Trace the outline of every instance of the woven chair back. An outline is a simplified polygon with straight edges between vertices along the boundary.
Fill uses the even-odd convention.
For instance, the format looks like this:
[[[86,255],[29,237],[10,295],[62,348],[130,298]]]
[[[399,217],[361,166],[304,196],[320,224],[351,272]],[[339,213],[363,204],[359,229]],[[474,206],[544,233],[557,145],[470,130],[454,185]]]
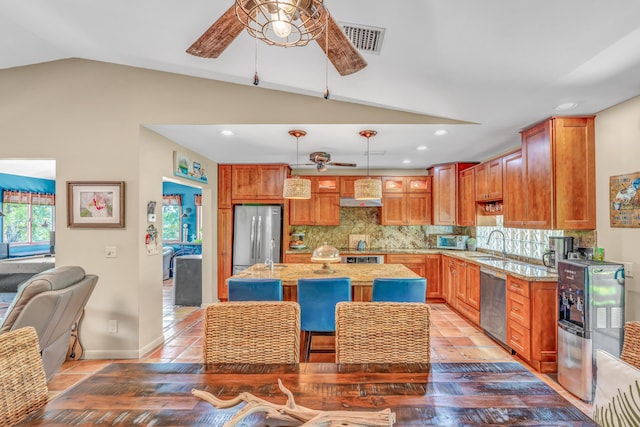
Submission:
[[[337,363],[426,363],[430,361],[430,311],[428,305],[421,303],[376,302],[347,302],[337,304],[336,311],[336,333],[335,342]]]
[[[24,327],[0,335],[0,426],[12,426],[22,421],[30,414],[38,410],[47,403],[48,393],[47,383],[39,346],[37,333],[33,327]]]
[[[630,321],[625,323],[623,343],[623,346],[620,359],[633,366],[640,369],[640,321]]]
[[[372,301],[379,302],[426,302],[426,294],[427,282],[425,278],[374,278],[372,285]]]
[[[295,302],[249,302],[237,302],[215,303],[206,307],[204,311],[204,329],[203,358],[205,363],[236,363],[259,364],[299,363],[300,345],[300,306]]]
[[[228,279],[228,301],[283,301],[283,291],[281,279]]]

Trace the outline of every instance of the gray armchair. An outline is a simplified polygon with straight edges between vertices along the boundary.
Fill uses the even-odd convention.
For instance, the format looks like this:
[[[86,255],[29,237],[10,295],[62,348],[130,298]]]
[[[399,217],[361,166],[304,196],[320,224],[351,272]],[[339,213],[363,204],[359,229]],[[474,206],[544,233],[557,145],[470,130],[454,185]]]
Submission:
[[[85,273],[84,269],[78,266],[63,266],[44,271],[32,277],[20,285],[15,298],[7,310],[5,317],[0,327],[0,334],[15,330],[27,326],[33,326],[37,333],[47,381],[51,378],[65,360],[70,340],[72,329],[78,321],[91,294],[98,280],[97,276]]]

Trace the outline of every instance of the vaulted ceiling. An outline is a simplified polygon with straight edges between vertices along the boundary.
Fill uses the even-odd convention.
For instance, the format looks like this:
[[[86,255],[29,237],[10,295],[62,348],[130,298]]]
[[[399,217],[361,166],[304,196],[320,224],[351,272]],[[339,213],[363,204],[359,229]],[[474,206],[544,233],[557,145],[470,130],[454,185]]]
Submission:
[[[309,132],[300,142],[300,158],[305,161],[311,151],[328,151],[334,160],[366,166],[365,145],[358,131],[373,127],[379,134],[371,140],[371,168],[422,168],[430,164],[460,160],[481,160],[519,146],[519,130],[551,115],[592,114],[640,94],[640,2],[633,0],[540,0],[533,2],[506,0],[412,0],[391,2],[379,0],[325,0],[326,7],[337,22],[385,29],[379,54],[362,53],[369,66],[349,76],[340,76],[331,65],[327,72],[325,55],[315,42],[305,47],[284,48],[258,43],[256,63],[256,43],[245,31],[216,59],[198,58],[185,51],[232,4],[234,0],[92,0],[39,0],[19,1],[0,0],[0,69],[73,57],[89,59],[243,84],[251,86],[257,63],[261,87],[321,97],[327,83],[332,97],[325,102],[346,101],[444,118],[443,124],[417,125],[362,124],[320,125],[312,123],[293,123],[270,125],[245,124],[193,126],[182,123],[149,125],[151,129],[219,163],[261,162],[275,157],[283,162],[295,163],[295,143],[287,131],[296,127]],[[569,111],[556,110],[558,104],[577,103]],[[222,130],[232,130],[234,136],[221,135]],[[442,129],[449,133],[439,137],[434,132]],[[465,124],[444,124],[453,120]]]

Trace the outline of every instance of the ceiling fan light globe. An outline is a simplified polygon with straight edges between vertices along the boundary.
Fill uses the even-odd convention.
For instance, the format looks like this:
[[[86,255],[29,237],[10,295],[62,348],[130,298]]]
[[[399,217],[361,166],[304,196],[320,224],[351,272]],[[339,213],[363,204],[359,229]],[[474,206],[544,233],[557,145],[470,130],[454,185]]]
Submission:
[[[273,31],[275,35],[281,38],[287,38],[291,33],[291,25],[289,22],[282,20],[276,19],[272,21]]]

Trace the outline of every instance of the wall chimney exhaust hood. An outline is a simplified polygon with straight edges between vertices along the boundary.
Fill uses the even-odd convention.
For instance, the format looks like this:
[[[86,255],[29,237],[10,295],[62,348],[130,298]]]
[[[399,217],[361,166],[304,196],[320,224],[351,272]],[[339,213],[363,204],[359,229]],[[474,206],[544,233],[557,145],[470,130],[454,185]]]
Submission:
[[[382,203],[380,199],[376,200],[357,200],[353,198],[345,197],[340,197],[340,206],[343,207],[381,207]]]

